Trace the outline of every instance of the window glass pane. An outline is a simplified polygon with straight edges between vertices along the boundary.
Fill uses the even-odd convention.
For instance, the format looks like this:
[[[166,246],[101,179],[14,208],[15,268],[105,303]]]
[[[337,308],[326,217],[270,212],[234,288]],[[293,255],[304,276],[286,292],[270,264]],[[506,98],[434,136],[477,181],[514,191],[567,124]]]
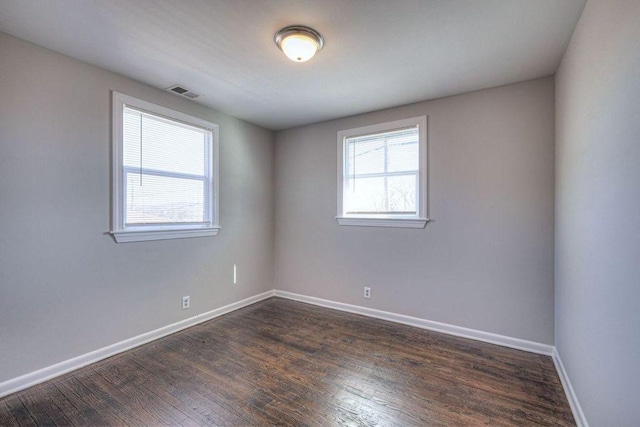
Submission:
[[[416,214],[416,202],[417,174],[349,179],[345,180],[344,196],[345,214],[364,214],[368,213],[377,214]]]
[[[387,172],[413,171],[417,171],[419,167],[418,142],[418,134],[416,128],[415,132],[397,137],[390,138],[387,143],[388,150],[387,157]]]
[[[391,212],[401,212],[411,214],[416,214],[416,201],[417,179],[417,174],[413,175],[392,176],[387,178],[389,195],[389,204]]]
[[[375,173],[382,173],[385,169],[385,141],[381,139],[365,141],[359,141],[356,139],[350,139],[348,142],[348,166],[347,171],[348,175]]]
[[[161,223],[184,223],[205,222],[204,214],[206,203],[204,195],[204,186],[205,182],[200,180],[186,179],[128,172],[126,178],[127,201],[126,206],[126,225]]]
[[[347,138],[346,143],[346,172],[348,176],[371,174],[382,174],[392,172],[417,171],[419,167],[418,144],[418,127],[410,128],[370,135]]]
[[[183,124],[129,108],[124,108],[124,166],[203,176],[207,174],[207,139],[208,131]]]

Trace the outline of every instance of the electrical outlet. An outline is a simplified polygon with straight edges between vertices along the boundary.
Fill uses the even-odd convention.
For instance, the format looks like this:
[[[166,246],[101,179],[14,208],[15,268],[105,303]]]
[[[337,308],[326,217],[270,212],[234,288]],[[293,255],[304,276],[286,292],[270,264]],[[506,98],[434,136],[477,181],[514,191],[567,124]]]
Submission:
[[[190,308],[190,296],[186,296],[182,297],[182,310],[185,310]]]
[[[233,284],[237,284],[237,267],[235,263],[233,266]]]
[[[369,287],[364,287],[364,298],[366,299],[370,299],[371,297],[371,288]]]

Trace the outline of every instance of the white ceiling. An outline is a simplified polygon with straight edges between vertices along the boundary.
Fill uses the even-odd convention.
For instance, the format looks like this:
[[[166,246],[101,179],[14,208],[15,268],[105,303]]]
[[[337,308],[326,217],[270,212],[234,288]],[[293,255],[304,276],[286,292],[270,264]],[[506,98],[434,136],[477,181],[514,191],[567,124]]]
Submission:
[[[549,75],[555,72],[584,6],[585,0],[93,0],[0,0],[0,30],[26,40],[159,88],[180,84],[202,95],[197,102],[273,130],[277,130],[380,109]],[[308,63],[293,63],[273,43],[273,34],[282,27],[294,24],[309,25],[325,37],[325,47]]]

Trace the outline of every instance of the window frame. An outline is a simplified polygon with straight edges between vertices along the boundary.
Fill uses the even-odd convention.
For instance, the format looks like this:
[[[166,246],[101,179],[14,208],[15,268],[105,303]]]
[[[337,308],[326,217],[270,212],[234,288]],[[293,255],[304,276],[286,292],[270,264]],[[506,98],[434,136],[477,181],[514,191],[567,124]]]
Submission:
[[[110,233],[118,243],[197,237],[216,236],[220,228],[219,223],[219,126],[214,123],[112,90],[112,201],[112,221]],[[176,122],[207,130],[211,135],[208,157],[208,166],[209,172],[205,185],[209,195],[206,210],[209,214],[204,223],[190,224],[158,224],[127,226],[125,222],[126,216],[126,181],[124,177],[125,167],[123,162],[124,150],[124,140],[123,113],[126,106],[157,116],[172,122]]]
[[[427,126],[427,116],[425,115],[339,131],[337,135],[337,212],[336,219],[339,225],[348,226],[391,227],[412,228],[424,228],[429,220],[427,216]],[[344,212],[344,188],[347,169],[346,159],[347,139],[362,136],[390,132],[416,126],[418,127],[418,154],[419,158],[418,171],[418,187],[417,192],[416,215],[363,214],[348,214]]]

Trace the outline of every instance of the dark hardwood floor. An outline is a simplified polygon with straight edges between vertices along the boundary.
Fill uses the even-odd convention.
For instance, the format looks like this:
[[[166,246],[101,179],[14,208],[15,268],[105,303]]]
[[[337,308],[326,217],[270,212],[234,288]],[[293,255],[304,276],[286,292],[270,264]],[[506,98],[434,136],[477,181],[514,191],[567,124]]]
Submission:
[[[129,351],[31,388],[0,399],[0,425],[361,425],[431,426],[436,425],[543,425],[564,426],[575,425],[551,358],[543,356],[276,298],[272,298]]]

